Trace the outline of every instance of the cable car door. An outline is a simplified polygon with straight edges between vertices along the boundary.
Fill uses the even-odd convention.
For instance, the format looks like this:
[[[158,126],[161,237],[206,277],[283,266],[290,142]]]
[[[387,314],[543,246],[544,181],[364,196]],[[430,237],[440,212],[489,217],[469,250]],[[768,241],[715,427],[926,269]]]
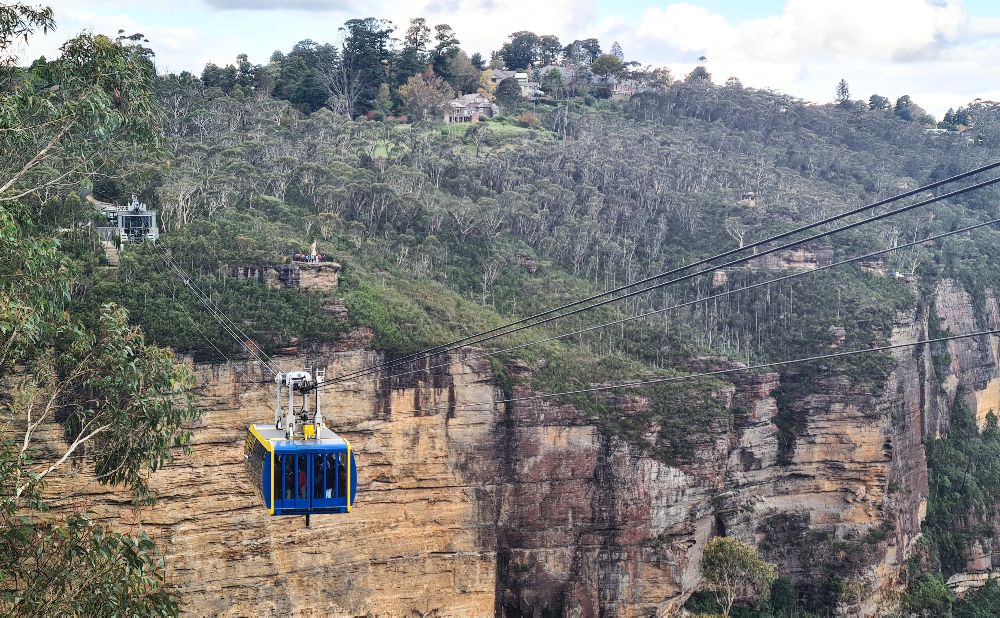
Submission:
[[[281,465],[280,479],[283,487],[282,495],[283,503],[282,508],[291,509],[308,509],[310,505],[311,468],[310,463],[311,455],[301,454],[281,454],[279,458]]]
[[[344,463],[346,459],[346,453],[341,452],[315,454],[312,468],[313,496],[312,504],[313,508],[327,508],[346,507],[346,481]]]

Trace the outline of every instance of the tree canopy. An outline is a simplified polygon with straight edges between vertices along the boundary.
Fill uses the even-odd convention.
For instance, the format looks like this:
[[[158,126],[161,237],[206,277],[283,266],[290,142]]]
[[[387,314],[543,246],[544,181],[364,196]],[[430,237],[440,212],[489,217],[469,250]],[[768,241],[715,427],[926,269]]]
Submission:
[[[776,567],[760,559],[756,548],[738,539],[729,537],[715,537],[708,542],[703,552],[700,567],[701,573],[705,580],[716,592],[723,610],[723,616],[729,616],[735,601],[739,598],[754,596],[766,600],[776,576]]]
[[[156,549],[147,536],[131,537],[110,532],[81,514],[42,518],[33,516],[47,507],[40,491],[48,478],[85,447],[99,482],[128,486],[139,499],[147,497],[146,479],[188,438],[184,426],[198,416],[184,392],[193,386],[189,370],[175,362],[172,352],[147,343],[121,307],[106,303],[91,311],[76,311],[72,291],[88,285],[87,257],[66,250],[89,233],[86,227],[68,238],[56,236],[54,226],[85,212],[76,196],[57,203],[78,206],[61,213],[44,199],[111,176],[126,185],[138,181],[143,162],[156,155],[159,113],[153,97],[154,65],[141,35],[110,37],[86,33],[67,40],[56,60],[36,62],[27,70],[15,69],[0,86],[0,142],[6,155],[0,163],[0,332],[4,340],[0,347],[0,419],[11,431],[0,440],[0,607],[5,615],[116,613],[150,615],[176,614],[176,600],[166,587]],[[52,11],[0,4],[0,53],[7,53],[14,38],[53,28]],[[63,445],[41,445],[41,428],[60,423],[66,437]]]

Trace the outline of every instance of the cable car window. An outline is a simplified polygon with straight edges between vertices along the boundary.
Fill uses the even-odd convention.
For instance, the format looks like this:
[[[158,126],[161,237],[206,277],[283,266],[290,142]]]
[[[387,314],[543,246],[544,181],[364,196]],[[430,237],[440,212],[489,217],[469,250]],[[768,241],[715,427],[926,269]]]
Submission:
[[[337,459],[337,491],[336,495],[339,497],[347,497],[347,476],[349,471],[349,467],[346,454],[338,454],[336,455]]]
[[[325,498],[330,499],[335,497],[335,484],[337,465],[337,458],[335,454],[328,454],[324,455],[325,463],[324,494]]]
[[[296,464],[297,472],[297,495],[299,499],[307,499],[307,466],[306,455],[298,455]]]
[[[264,499],[264,470],[267,454],[267,452],[254,435],[249,435],[246,441],[245,448],[246,463],[247,469],[252,481],[252,485],[253,489],[261,499]]]
[[[325,457],[321,454],[312,455],[313,463],[313,499],[323,499],[324,495],[324,465]]]
[[[286,499],[293,499],[294,483],[294,461],[290,455],[280,455],[279,458],[281,469],[280,477],[282,480],[282,489],[281,494]]]

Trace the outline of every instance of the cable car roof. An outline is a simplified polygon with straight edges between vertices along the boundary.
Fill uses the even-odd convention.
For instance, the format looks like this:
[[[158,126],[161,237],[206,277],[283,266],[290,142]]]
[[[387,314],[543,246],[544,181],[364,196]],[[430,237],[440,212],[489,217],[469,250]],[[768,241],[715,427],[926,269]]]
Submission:
[[[348,442],[328,429],[323,429],[324,434],[332,434],[332,437],[287,440],[284,430],[277,429],[272,425],[250,424],[250,430],[266,443],[270,450],[287,453],[292,452],[305,452],[309,451],[330,452],[346,451],[348,447]]]

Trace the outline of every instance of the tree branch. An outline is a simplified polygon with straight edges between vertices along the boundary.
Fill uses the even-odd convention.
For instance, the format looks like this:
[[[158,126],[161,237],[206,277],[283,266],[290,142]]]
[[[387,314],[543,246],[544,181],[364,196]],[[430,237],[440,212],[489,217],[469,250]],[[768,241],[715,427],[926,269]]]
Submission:
[[[41,481],[50,473],[62,465],[77,448],[92,439],[98,434],[111,427],[108,423],[96,429],[85,435],[82,432],[74,441],[62,456],[36,477],[35,482]],[[17,487],[15,494],[15,499],[19,498],[22,494],[30,485],[30,483],[26,483]]]
[[[75,124],[76,120],[71,120],[63,126],[35,156],[7,181],[4,185],[0,186],[0,195],[4,194],[18,180],[34,167],[48,156],[50,151],[56,146]]]
[[[19,194],[7,197],[0,197],[0,201],[14,201],[36,192],[44,188],[57,183],[68,176],[77,172],[83,165],[82,162],[66,172],[55,178],[45,182],[42,184],[26,190]]]

